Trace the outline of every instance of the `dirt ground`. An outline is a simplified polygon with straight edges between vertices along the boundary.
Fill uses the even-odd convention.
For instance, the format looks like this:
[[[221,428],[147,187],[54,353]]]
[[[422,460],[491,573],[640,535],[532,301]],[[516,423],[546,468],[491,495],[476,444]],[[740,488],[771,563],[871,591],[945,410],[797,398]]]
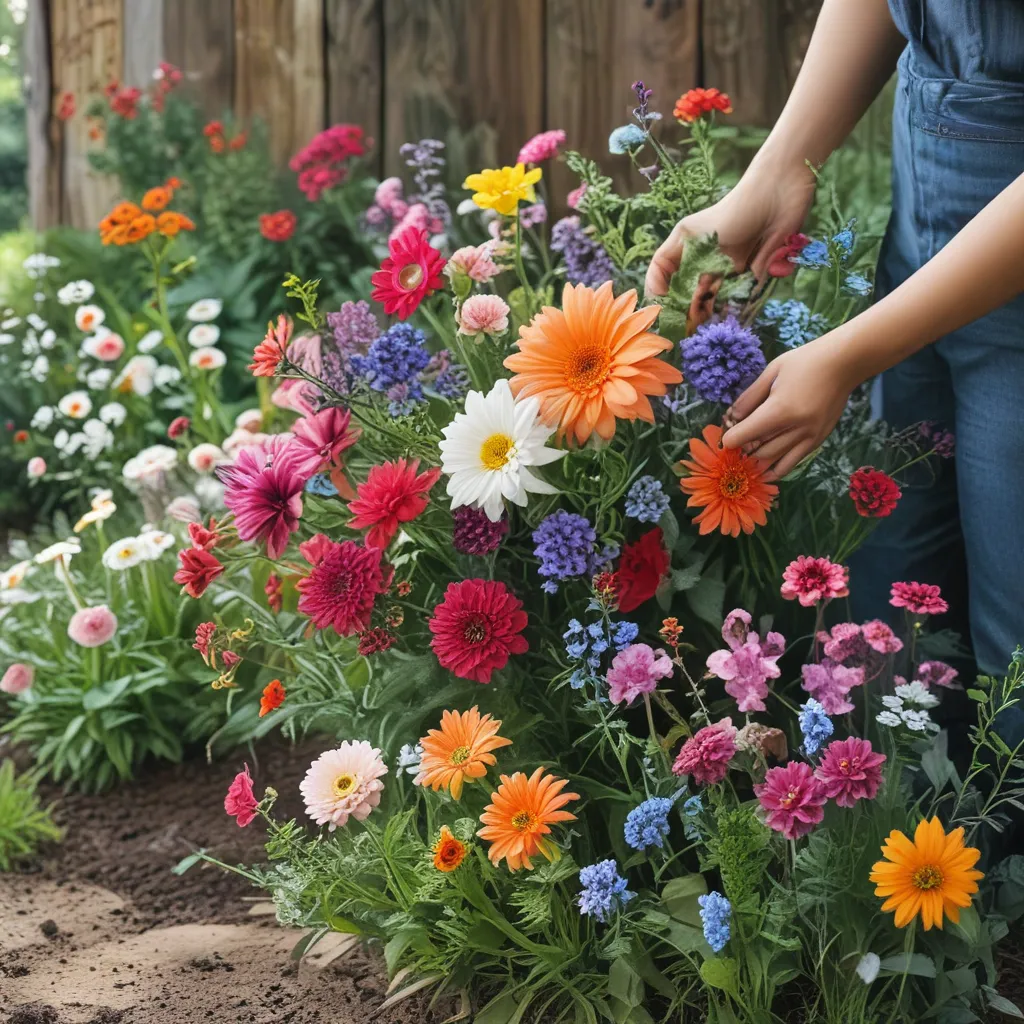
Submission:
[[[381,963],[357,948],[325,964],[288,957],[300,933],[283,929],[254,900],[258,894],[243,880],[203,864],[178,878],[170,868],[198,846],[230,864],[262,859],[262,832],[256,823],[243,831],[222,810],[223,795],[242,761],[240,757],[207,766],[201,759],[145,772],[138,781],[103,796],[65,795],[55,789],[47,795],[58,802],[57,817],[66,834],[64,842],[48,849],[36,872],[0,876],[0,1019],[11,1024],[283,1024],[366,1022],[383,1000],[387,986]],[[281,813],[301,814],[298,784],[306,768],[325,744],[312,741],[292,750],[280,742],[258,749],[259,762],[249,761],[258,793],[270,783],[282,794]],[[423,1003],[407,1002],[374,1018],[382,1024],[427,1024],[452,1012],[432,1013]]]

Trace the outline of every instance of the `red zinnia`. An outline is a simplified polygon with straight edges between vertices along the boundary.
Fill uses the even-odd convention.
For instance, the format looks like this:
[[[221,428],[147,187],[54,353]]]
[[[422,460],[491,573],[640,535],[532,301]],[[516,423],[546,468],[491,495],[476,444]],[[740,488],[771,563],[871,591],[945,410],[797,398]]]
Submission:
[[[259,215],[260,234],[266,239],[273,242],[284,242],[291,238],[297,225],[297,216],[291,211],[286,209],[271,213]]]
[[[363,631],[368,627],[376,596],[384,590],[380,550],[363,546],[349,540],[340,543],[332,542],[322,534],[300,546],[300,551],[313,566],[310,574],[296,583],[300,594],[298,610],[309,617],[317,629],[333,628],[340,636],[349,636]]]
[[[181,567],[173,576],[174,581],[182,585],[184,591],[194,598],[199,598],[216,578],[224,572],[224,568],[216,557],[201,549],[192,548],[178,552]]]
[[[851,475],[849,493],[859,515],[874,518],[886,517],[892,513],[902,495],[900,488],[894,479],[884,472],[868,466],[859,468]]]
[[[521,635],[529,620],[520,602],[502,582],[470,579],[448,585],[443,601],[435,607],[429,627],[433,635],[432,646],[441,666],[461,678],[489,684],[493,671],[505,667],[511,654],[522,654],[528,650],[528,641]]]
[[[193,546],[204,551],[210,551],[214,549],[221,539],[221,535],[214,529],[215,521],[211,515],[209,529],[196,522],[188,522],[188,530]]]
[[[382,303],[386,314],[397,314],[400,320],[405,320],[416,310],[424,299],[442,287],[445,261],[440,252],[429,245],[427,231],[413,226],[403,231],[389,242],[389,256],[383,260],[379,271],[372,275],[371,281],[374,287],[370,298]]]
[[[427,507],[429,491],[440,477],[441,469],[427,470],[417,475],[419,460],[413,460],[408,464],[403,457],[394,462],[388,462],[371,468],[366,481],[357,487],[358,498],[348,505],[354,516],[349,525],[352,529],[361,530],[370,527],[365,542],[371,547],[386,548],[398,530],[400,524],[416,519]]]
[[[292,334],[292,322],[282,314],[278,318],[276,327],[271,321],[264,339],[255,347],[252,363],[246,368],[255,376],[271,377],[275,376],[283,359]]]
[[[673,115],[677,120],[689,123],[695,121],[704,114],[717,110],[725,114],[732,113],[733,108],[729,96],[716,88],[694,88],[681,96],[677,101],[674,108]]]
[[[940,586],[914,582],[895,582],[891,588],[890,604],[897,608],[901,607],[916,615],[938,615],[948,611],[948,604],[941,596]]]
[[[629,613],[654,596],[662,579],[668,570],[670,562],[669,556],[664,546],[661,528],[657,526],[634,543],[625,545],[617,574],[617,600],[619,612]]]
[[[283,704],[286,696],[286,690],[279,679],[273,679],[263,690],[260,703],[259,717],[263,717]]]
[[[848,581],[849,573],[847,567],[831,562],[828,558],[806,556],[802,555],[789,564],[784,572],[780,595],[789,600],[797,599],[803,607],[812,607],[820,602],[849,595]]]
[[[14,435],[13,442],[19,444],[27,442],[30,436],[27,430],[22,429],[17,431]]]

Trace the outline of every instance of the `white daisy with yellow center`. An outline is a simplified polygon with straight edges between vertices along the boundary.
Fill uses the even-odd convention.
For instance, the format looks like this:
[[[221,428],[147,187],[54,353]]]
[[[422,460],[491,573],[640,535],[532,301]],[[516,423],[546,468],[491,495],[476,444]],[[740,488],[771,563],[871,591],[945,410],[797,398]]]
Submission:
[[[147,556],[147,550],[140,537],[127,537],[112,544],[105,550],[102,556],[102,562],[106,568],[116,571],[123,571],[139,565]]]

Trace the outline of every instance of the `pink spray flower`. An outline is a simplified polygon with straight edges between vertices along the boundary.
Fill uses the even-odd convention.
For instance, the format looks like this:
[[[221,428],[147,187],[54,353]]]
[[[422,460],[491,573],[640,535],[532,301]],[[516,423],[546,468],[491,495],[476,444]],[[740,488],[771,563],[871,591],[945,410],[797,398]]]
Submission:
[[[713,652],[707,659],[707,667],[712,674],[725,681],[725,690],[737,700],[738,710],[745,712],[766,710],[764,699],[768,694],[767,679],[777,679],[781,673],[777,663],[785,648],[785,639],[778,632],[769,632],[763,643],[757,633],[750,631],[751,615],[742,609],[736,609],[727,616],[721,633],[729,648]]]
[[[524,144],[518,154],[516,162],[523,164],[539,163],[555,158],[566,141],[566,131],[559,129],[542,132],[534,136]]]
[[[375,204],[390,216],[397,217],[404,216],[408,206],[404,203],[404,187],[401,179],[397,177],[390,177],[381,181],[376,188],[374,199]],[[401,203],[401,212],[397,213],[394,208],[396,203]]]
[[[835,662],[826,657],[820,664],[806,664],[801,667],[803,679],[802,688],[821,704],[826,714],[832,716],[848,713],[854,709],[854,705],[849,699],[849,694],[854,687],[863,685],[865,680],[865,671],[863,667],[851,668]]]
[[[903,642],[896,636],[889,625],[880,620],[872,620],[862,625],[861,630],[864,640],[872,650],[880,654],[898,653],[903,647]]]
[[[13,663],[6,670],[0,680],[0,691],[11,694],[16,694],[24,692],[32,687],[34,680],[34,668],[24,663]]]
[[[479,246],[467,246],[459,249],[454,252],[446,267],[446,272],[450,274],[457,272],[461,272],[477,283],[487,283],[501,273],[501,268],[494,260],[490,244],[486,243]]]
[[[848,569],[823,557],[798,556],[784,571],[780,595],[789,600],[797,599],[803,607],[812,607],[821,602],[849,595]]]
[[[105,605],[79,609],[70,619],[67,629],[69,637],[80,646],[91,648],[102,646],[111,640],[117,631],[118,623],[116,615]]]
[[[762,807],[766,812],[766,823],[772,830],[780,832],[786,839],[797,839],[809,833],[823,819],[826,796],[807,763],[792,761],[785,766],[772,768],[767,771],[764,782],[753,787]]]
[[[471,295],[462,305],[457,315],[458,333],[473,337],[483,334],[489,337],[504,334],[508,329],[510,307],[500,296],[488,294]]]
[[[851,807],[860,799],[873,800],[876,796],[882,781],[881,765],[886,761],[885,755],[875,752],[867,740],[852,737],[832,742],[825,750],[814,774],[827,798],[834,799],[839,807]]]
[[[639,696],[653,692],[657,687],[659,680],[670,678],[674,670],[673,663],[663,650],[654,650],[646,644],[641,643],[631,645],[615,656],[606,677],[609,685],[609,698],[614,705],[625,701],[628,705]]]
[[[913,678],[929,689],[936,686],[952,689],[961,689],[960,685],[955,682],[958,673],[956,669],[941,661],[933,660],[920,663]]]
[[[224,809],[227,814],[236,818],[236,822],[239,827],[246,827],[252,822],[256,815],[258,804],[253,791],[253,782],[246,764],[243,771],[238,773],[229,788],[224,801]]]
[[[737,731],[730,718],[724,718],[715,724],[702,728],[684,743],[672,767],[673,773],[677,775],[692,775],[695,782],[702,785],[709,785],[721,782],[727,775],[730,763],[737,751],[736,739]]]
[[[294,445],[302,460],[303,469],[307,477],[315,473],[333,467],[341,467],[340,456],[342,452],[356,443],[361,433],[359,429],[351,426],[351,410],[333,406],[304,418],[293,424]]]
[[[915,582],[897,582],[892,585],[891,591],[890,604],[895,607],[903,607],[913,614],[918,615],[936,615],[945,613],[948,609],[948,604],[941,596],[941,589],[936,585],[926,584]]]

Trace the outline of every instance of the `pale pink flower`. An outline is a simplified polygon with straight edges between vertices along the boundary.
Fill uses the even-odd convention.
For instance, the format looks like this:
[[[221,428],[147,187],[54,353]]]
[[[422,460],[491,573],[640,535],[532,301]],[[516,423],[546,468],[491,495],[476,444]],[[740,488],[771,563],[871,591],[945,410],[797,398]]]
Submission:
[[[561,147],[565,145],[566,139],[566,131],[559,129],[542,132],[534,136],[523,145],[517,157],[517,163],[528,164],[540,163],[551,159],[557,156]]]
[[[803,607],[813,607],[820,602],[847,596],[849,592],[848,583],[848,569],[823,557],[814,557],[801,555],[787,566],[784,572],[780,595],[789,600],[797,599]]]
[[[695,782],[702,785],[709,785],[721,782],[728,773],[729,765],[737,750],[737,731],[730,718],[724,718],[715,724],[702,728],[684,743],[672,767],[673,773],[677,775],[692,775]]]
[[[243,771],[238,773],[232,782],[224,800],[224,809],[227,814],[236,818],[236,822],[239,827],[247,827],[256,816],[258,804],[253,791],[253,782],[246,764]]]
[[[116,633],[118,626],[118,618],[105,604],[78,610],[69,621],[67,629],[68,636],[76,643],[83,647],[94,648],[108,643]]]
[[[35,479],[41,477],[45,474],[47,467],[45,460],[39,456],[34,456],[28,462],[26,468],[27,474],[30,478]]]
[[[461,272],[477,283],[486,283],[501,273],[501,269],[493,259],[490,246],[486,243],[479,246],[466,246],[455,251],[445,267],[447,273]]]
[[[350,816],[359,821],[364,821],[379,803],[384,785],[379,779],[389,771],[381,758],[381,752],[366,741],[343,741],[339,747],[325,752],[312,763],[300,785],[307,813],[318,825],[327,824],[332,832],[337,826],[346,826]]]
[[[31,688],[33,684],[35,671],[33,667],[24,663],[13,663],[6,670],[0,680],[0,691],[11,694],[19,694]]]
[[[896,653],[903,649],[903,642],[896,636],[888,625],[880,620],[871,620],[861,627],[862,635],[869,646],[878,653],[883,654]]]
[[[672,661],[663,650],[654,650],[646,644],[641,643],[632,645],[615,655],[606,677],[609,685],[609,698],[613,704],[632,703],[638,696],[651,693],[656,689],[659,681],[671,677],[674,670]]]
[[[755,784],[753,789],[766,813],[766,823],[768,827],[782,834],[786,839],[797,839],[809,833],[823,819],[826,796],[820,784],[815,778],[809,765],[803,762],[790,761],[786,766],[769,769],[762,784]]]
[[[570,209],[578,210],[581,202],[585,195],[587,190],[587,185],[585,182],[568,193],[567,198],[567,204]]]
[[[400,219],[405,213],[408,207],[404,200],[404,187],[402,181],[399,177],[390,177],[381,181],[376,188],[374,199],[375,204],[387,214]],[[395,212],[395,203],[401,203],[401,212]]]
[[[491,337],[502,334],[508,330],[510,306],[500,296],[487,294],[470,295],[462,305],[457,315],[460,334],[471,336],[482,334]]]
[[[851,807],[860,799],[874,800],[882,781],[881,765],[886,761],[885,755],[875,752],[867,740],[853,737],[832,742],[824,751],[819,764],[814,773],[826,797],[834,800],[839,807]]]
[[[196,446],[188,453],[187,460],[189,465],[194,471],[205,474],[212,473],[215,468],[225,460],[226,456],[220,447],[211,443],[205,442]]]
[[[865,671],[863,667],[851,668],[835,662],[826,657],[820,664],[806,664],[801,667],[803,679],[802,688],[819,702],[829,716],[848,713],[854,709],[854,705],[849,699],[850,692],[854,687],[863,685],[865,680]]]
[[[236,416],[234,425],[239,430],[243,430],[252,433],[259,433],[261,429],[263,420],[263,413],[259,408],[245,410]]]
[[[445,228],[441,220],[431,215],[427,206],[422,203],[415,203],[409,206],[405,214],[394,227],[389,236],[389,242],[395,239],[410,228],[427,231],[429,235],[437,234]]]
[[[180,522],[200,522],[202,517],[199,503],[197,499],[191,496],[180,496],[171,500],[165,508],[165,514],[170,518]]]
[[[86,355],[104,362],[110,362],[118,360],[125,351],[125,344],[120,335],[112,332],[103,332],[87,338],[82,347]]]
[[[721,634],[730,649],[716,651],[709,655],[706,663],[709,671],[726,682],[725,690],[737,700],[738,710],[745,712],[766,710],[764,699],[768,694],[767,680],[779,678],[781,671],[776,662],[785,651],[785,640],[778,632],[769,632],[763,643],[757,633],[750,631],[751,615],[742,609],[735,609],[726,617]]]

